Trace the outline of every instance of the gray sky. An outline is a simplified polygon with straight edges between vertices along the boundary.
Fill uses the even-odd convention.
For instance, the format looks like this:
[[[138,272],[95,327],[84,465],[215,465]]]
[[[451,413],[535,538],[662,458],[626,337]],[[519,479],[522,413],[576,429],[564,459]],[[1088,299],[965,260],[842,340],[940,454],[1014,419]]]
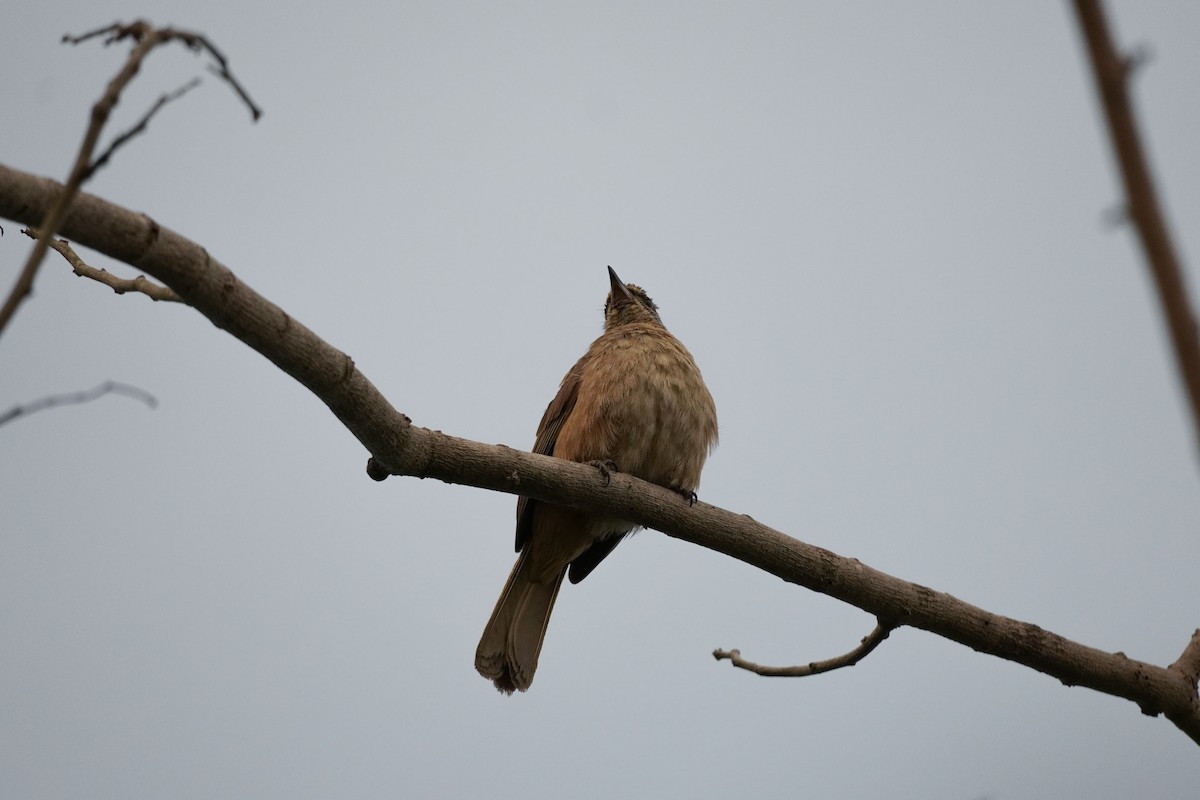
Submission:
[[[342,350],[417,424],[524,449],[561,376],[599,331],[608,264],[648,290],[702,367],[721,414],[722,443],[706,469],[701,497],[873,566],[1097,647],[1166,665],[1200,623],[1200,470],[1157,304],[1130,232],[1103,224],[1119,193],[1080,43],[1067,3],[487,4],[353,2],[280,13],[278,4],[231,2],[109,5],[51,0],[8,8],[0,35],[1,162],[63,179],[93,102],[126,52],[57,42],[127,13],[208,33],[266,113],[259,125],[215,78],[167,110],[88,187],[200,242],[246,281]],[[855,669],[794,681],[758,678],[712,661],[711,649],[731,646],[764,663],[800,663],[849,650],[874,624],[867,615],[659,533],[641,533],[559,601],[532,691],[506,699],[472,670],[473,649],[512,562],[513,497],[412,479],[367,480],[363,449],[303,388],[191,310],[111,293],[49,258],[29,301],[0,341],[0,407],[113,379],[142,385],[162,401],[157,412],[120,398],[38,414],[0,429],[0,782],[10,798],[572,797],[1087,798],[1193,797],[1200,775],[1196,747],[1165,720],[1143,717],[1135,707],[906,628]],[[1182,2],[1110,3],[1122,44],[1148,44],[1154,57],[1136,80],[1138,109],[1183,256],[1196,264],[1200,213],[1200,4]],[[118,110],[115,132],[202,67],[184,51],[158,52]],[[29,244],[6,222],[0,277],[9,286]]]

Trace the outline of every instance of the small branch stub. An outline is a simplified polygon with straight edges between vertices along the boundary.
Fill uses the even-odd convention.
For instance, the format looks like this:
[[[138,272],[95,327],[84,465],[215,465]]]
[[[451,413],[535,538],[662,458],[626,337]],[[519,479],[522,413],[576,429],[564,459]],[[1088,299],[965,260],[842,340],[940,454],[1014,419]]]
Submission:
[[[379,482],[387,479],[391,473],[383,467],[372,457],[368,459],[366,467],[367,475],[373,480]]]

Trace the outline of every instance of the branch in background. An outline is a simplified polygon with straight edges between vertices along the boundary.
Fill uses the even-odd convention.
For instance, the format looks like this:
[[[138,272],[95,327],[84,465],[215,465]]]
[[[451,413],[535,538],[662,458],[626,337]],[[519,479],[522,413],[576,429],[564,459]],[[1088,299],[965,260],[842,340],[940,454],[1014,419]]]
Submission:
[[[76,276],[88,278],[108,286],[118,294],[130,292],[141,293],[156,301],[175,302],[184,302],[172,289],[151,282],[143,274],[131,279],[123,279],[103,269],[93,267],[85,263],[75,252],[67,240],[63,239],[50,240],[48,246],[63,256],[71,265]],[[35,240],[40,237],[36,231],[26,228],[21,232]]]
[[[155,28],[144,20],[138,20],[128,25],[117,23],[99,28],[78,36],[64,35],[61,41],[67,44],[78,44],[105,35],[104,45],[106,46],[128,39],[140,43],[148,38],[156,38],[159,44],[177,40],[193,52],[207,52],[217,65],[209,65],[209,70],[228,83],[250,111],[254,122],[262,116],[262,111],[252,100],[228,68],[228,60],[203,34],[171,28]]]
[[[1135,224],[1157,291],[1173,344],[1177,363],[1190,402],[1195,436],[1200,444],[1200,334],[1190,302],[1183,271],[1168,232],[1164,214],[1159,204],[1132,109],[1127,84],[1132,69],[1144,60],[1144,53],[1136,52],[1126,59],[1119,55],[1111,37],[1102,4],[1097,0],[1073,0],[1106,116],[1113,147],[1118,161],[1126,193],[1127,215]]]
[[[138,134],[145,132],[152,117],[166,104],[180,97],[200,84],[199,78],[195,78],[172,92],[161,95],[136,124],[116,137],[109,145],[90,165],[85,175],[84,180],[89,178],[109,161],[114,153],[128,141]]]
[[[72,240],[143,270],[177,292],[190,306],[277,365],[320,398],[372,456],[371,476],[406,475],[527,496],[538,500],[624,519],[730,556],[784,580],[853,605],[891,624],[922,629],[981,652],[1019,663],[1071,685],[1077,685],[1131,700],[1146,714],[1162,714],[1200,745],[1200,699],[1191,666],[1200,658],[1200,645],[1194,637],[1174,667],[1163,667],[1083,645],[1029,623],[990,613],[952,596],[878,571],[864,564],[798,540],[741,515],[700,502],[690,505],[671,490],[615,472],[607,483],[594,467],[499,446],[477,443],[413,425],[410,419],[395,409],[348,357],[250,288],[200,246],[143,216],[83,193],[62,231]],[[57,183],[0,166],[0,217],[35,225],[62,190]]]
[[[819,674],[855,665],[880,645],[890,634],[894,627],[878,622],[872,632],[862,639],[859,645],[847,653],[827,660],[811,662],[804,665],[781,667],[764,666],[742,658],[739,650],[714,650],[713,657],[718,660],[730,660],[733,666],[767,677],[801,677]]]
[[[123,90],[136,75],[143,61],[155,47],[177,40],[192,51],[208,53],[220,68],[213,70],[228,83],[248,107],[255,121],[262,113],[229,71],[226,58],[203,35],[169,28],[156,28],[140,20],[127,25],[114,24],[75,37],[64,35],[63,43],[77,44],[104,35],[106,45],[131,39],[135,44],[126,61],[91,110],[90,122],[69,177],[55,201],[46,211],[44,218],[32,224],[44,234],[34,246],[8,298],[0,309],[0,335],[4,330],[20,305],[31,293],[36,273],[45,255],[50,240],[59,229],[83,183],[108,161],[116,150],[135,135],[143,131],[151,118],[161,107],[190,89],[193,84],[189,84],[174,92],[162,96],[133,128],[118,136],[98,159],[93,160],[93,154],[102,131]]]
[[[115,394],[125,396],[140,401],[152,409],[157,408],[158,402],[154,396],[138,387],[109,380],[89,390],[43,397],[29,403],[15,406],[6,412],[0,414],[0,426],[20,416],[27,415],[53,407],[64,405],[88,403],[106,394]]]

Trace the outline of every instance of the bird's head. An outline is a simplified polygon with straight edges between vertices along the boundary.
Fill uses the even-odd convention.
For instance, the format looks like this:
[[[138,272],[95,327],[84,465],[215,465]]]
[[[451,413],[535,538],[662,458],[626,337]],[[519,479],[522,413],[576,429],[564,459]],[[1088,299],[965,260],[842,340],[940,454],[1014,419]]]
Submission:
[[[608,268],[611,288],[605,303],[605,330],[610,330],[615,327],[638,322],[652,322],[662,325],[656,305],[641,287],[623,283],[611,267]]]

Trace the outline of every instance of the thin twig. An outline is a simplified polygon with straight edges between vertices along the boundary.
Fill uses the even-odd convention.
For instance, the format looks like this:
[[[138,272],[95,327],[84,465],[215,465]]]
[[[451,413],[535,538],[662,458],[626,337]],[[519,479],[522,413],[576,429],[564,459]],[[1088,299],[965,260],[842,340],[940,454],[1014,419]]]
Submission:
[[[15,406],[0,415],[0,425],[4,425],[17,417],[30,414],[50,408],[63,405],[88,403],[106,394],[122,395],[140,401],[153,410],[159,403],[153,395],[138,387],[109,380],[89,390],[42,397],[29,403]]]
[[[92,267],[82,260],[65,239],[56,239],[49,242],[49,247],[62,255],[71,266],[77,276],[88,278],[110,287],[117,294],[132,292],[143,294],[156,301],[174,302],[183,303],[182,298],[170,288],[154,283],[143,275],[130,279],[121,278],[101,268]],[[22,233],[34,239],[40,238],[38,232],[32,229],[22,229]]]
[[[262,116],[262,111],[251,99],[246,91],[229,70],[225,57],[204,37],[198,37],[213,58],[218,62],[219,68],[212,65],[208,66],[209,71],[225,80],[234,90],[251,111],[253,121],[257,121]]]
[[[820,674],[841,668],[853,666],[867,656],[889,636],[894,627],[879,622],[872,631],[851,651],[836,657],[803,665],[780,667],[764,666],[742,658],[739,650],[714,650],[713,655],[717,660],[730,660],[733,666],[767,677],[800,677]]]
[[[172,92],[161,95],[136,124],[116,137],[102,153],[91,162],[85,180],[105,165],[116,151],[130,139],[145,131],[152,117],[166,104],[180,97],[200,84],[200,78],[194,78],[187,83]]]
[[[209,70],[228,83],[250,111],[254,122],[262,116],[262,111],[253,101],[229,69],[227,57],[205,36],[195,32],[171,28],[155,28],[142,19],[126,25],[117,23],[94,30],[78,36],[64,35],[61,42],[74,45],[107,33],[104,45],[107,46],[128,39],[140,42],[147,38],[157,38],[159,44],[176,40],[192,51],[208,53],[217,65],[209,65]]]
[[[229,70],[226,57],[202,35],[170,28],[155,28],[145,21],[139,20],[129,24],[114,24],[76,36],[64,35],[62,42],[76,44],[104,35],[106,45],[128,40],[136,42],[122,67],[109,83],[101,97],[92,107],[89,124],[70,174],[61,193],[38,227],[44,235],[39,237],[8,297],[0,308],[0,335],[4,330],[20,305],[32,293],[34,278],[54,235],[62,224],[83,183],[108,161],[118,148],[144,129],[155,112],[192,87],[192,83],[170,94],[161,96],[147,114],[130,130],[117,137],[98,159],[92,160],[102,131],[126,86],[137,74],[145,58],[155,47],[176,40],[191,50],[207,52],[220,67],[216,72],[229,84],[248,107],[254,120],[261,116],[261,112]]]
[[[1190,302],[1183,271],[1166,225],[1165,216],[1157,197],[1133,112],[1127,85],[1130,72],[1146,60],[1145,51],[1140,48],[1124,59],[1118,54],[1110,33],[1102,4],[1097,0],[1073,0],[1106,116],[1113,147],[1119,164],[1125,190],[1128,217],[1134,221],[1154,281],[1173,344],[1177,363],[1190,403],[1195,435],[1200,443],[1200,334]]]
[[[107,25],[79,35],[64,34],[61,39],[61,43],[74,45],[108,34],[103,44],[107,46],[127,38],[139,39],[151,30],[150,24],[143,20],[138,20],[128,25],[122,25],[118,23]]]

